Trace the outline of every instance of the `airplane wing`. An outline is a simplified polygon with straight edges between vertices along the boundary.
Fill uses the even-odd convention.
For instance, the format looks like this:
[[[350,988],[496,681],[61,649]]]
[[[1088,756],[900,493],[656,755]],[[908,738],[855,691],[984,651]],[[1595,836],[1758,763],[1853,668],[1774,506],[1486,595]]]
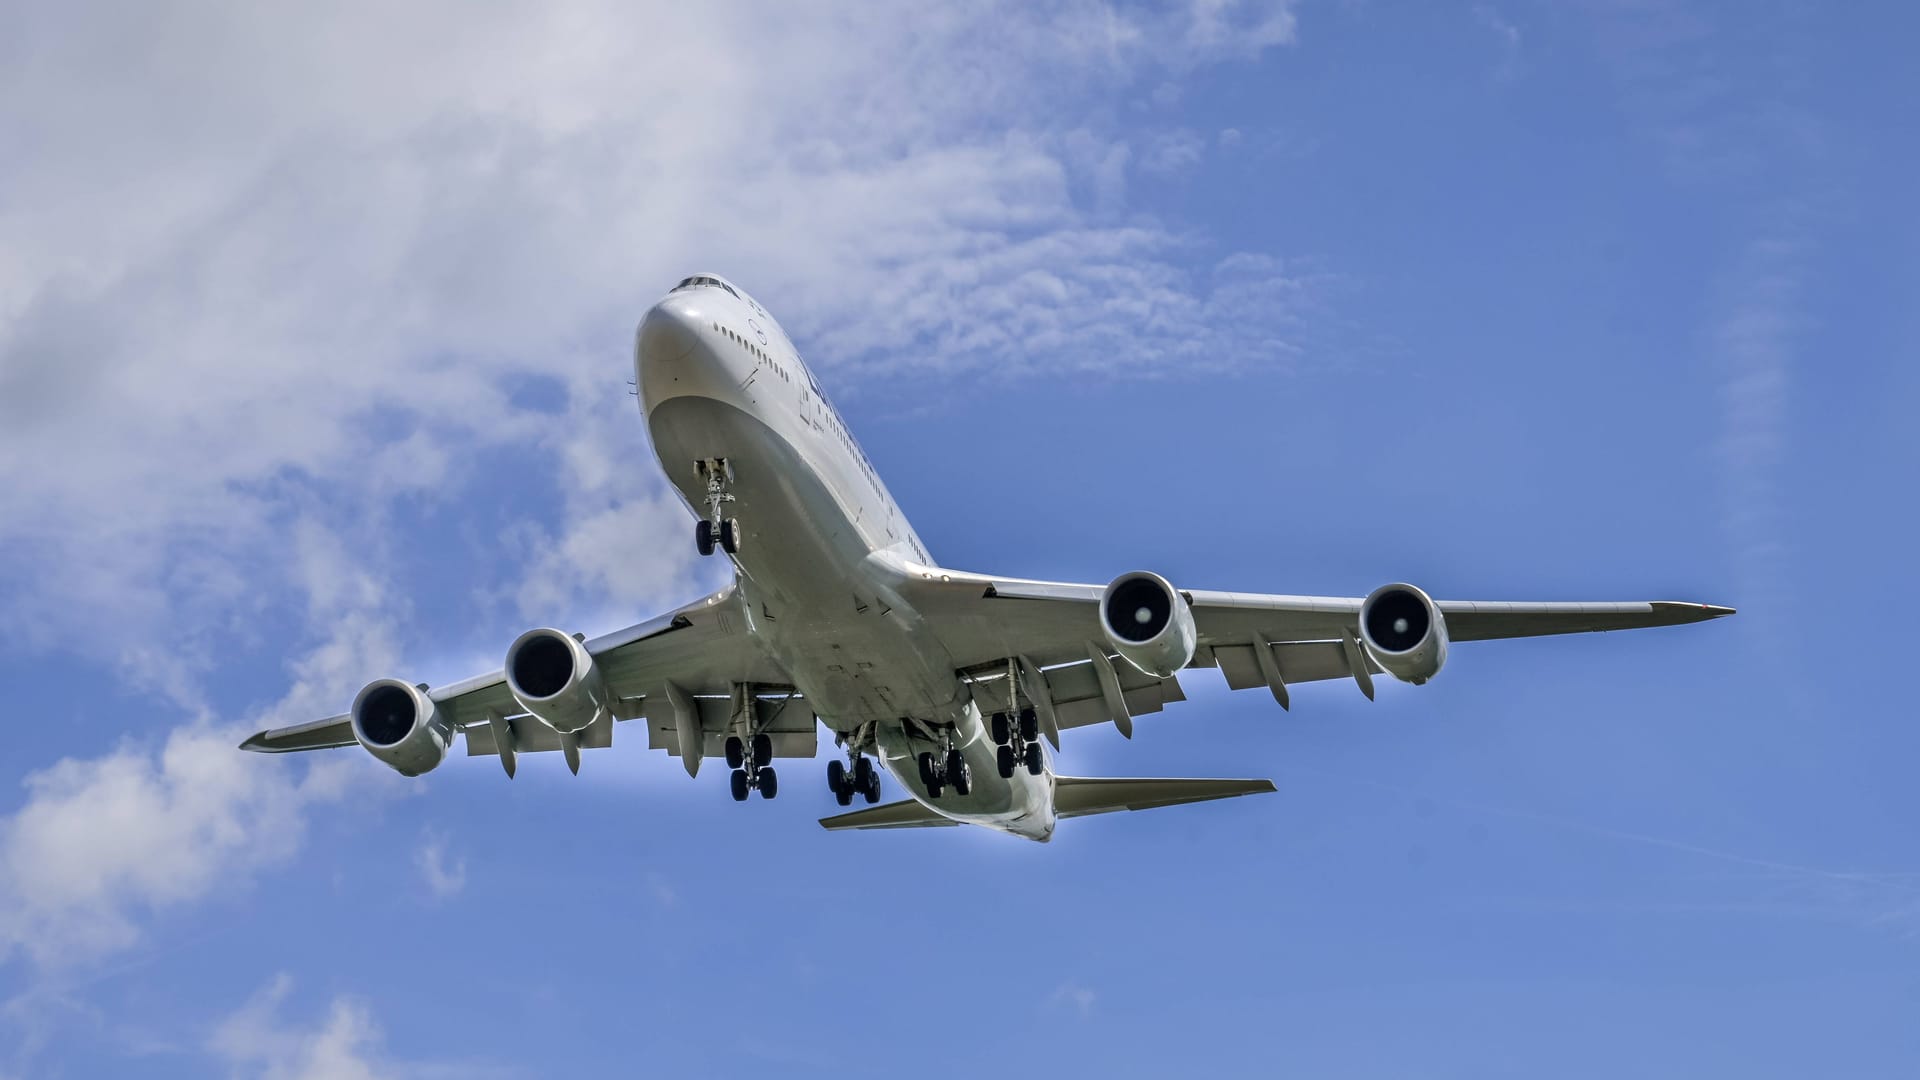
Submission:
[[[1174,678],[1157,679],[1125,663],[1097,664],[1090,651],[1112,658],[1098,613],[1104,586],[1002,578],[930,567],[907,566],[898,591],[931,624],[983,702],[1018,701],[1034,704],[1051,739],[1057,730],[1111,720],[1130,733],[1132,717],[1184,698]],[[1287,685],[1328,679],[1352,677],[1371,698],[1372,678],[1382,670],[1365,649],[1354,646],[1363,599],[1184,590],[1199,639],[1192,667],[1218,667],[1232,688],[1269,687],[1284,706],[1288,704]],[[1680,625],[1733,614],[1733,608],[1676,601],[1539,603],[1535,602],[1437,601],[1450,641],[1459,642]],[[1113,709],[1100,667],[1111,667],[1126,710]]]
[[[729,696],[735,684],[750,683],[775,696],[755,702],[778,757],[812,757],[817,749],[816,719],[798,696],[789,692],[788,677],[756,644],[750,632],[751,615],[733,586],[655,619],[583,642],[619,704],[616,713],[621,720],[646,719],[650,746],[682,757],[675,716],[663,699],[668,682],[686,691],[698,709],[705,744],[693,758],[720,751],[728,721],[737,705]],[[527,715],[508,690],[502,669],[428,691],[428,696],[466,736],[468,756],[499,754],[489,714],[501,716],[512,733],[515,752],[563,750],[559,735]],[[279,753],[355,745],[349,717],[344,715],[257,733],[240,745],[247,751]],[[610,746],[613,724],[610,720],[590,726],[578,742],[583,749]]]

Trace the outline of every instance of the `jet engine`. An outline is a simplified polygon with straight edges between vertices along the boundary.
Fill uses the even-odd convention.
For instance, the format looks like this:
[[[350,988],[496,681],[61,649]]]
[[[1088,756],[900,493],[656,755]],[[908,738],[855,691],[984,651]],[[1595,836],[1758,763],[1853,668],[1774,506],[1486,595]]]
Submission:
[[[1440,671],[1447,657],[1448,639],[1442,614],[1427,594],[1411,585],[1396,582],[1374,590],[1362,603],[1359,614],[1360,635],[1366,647],[1382,669],[1400,680],[1418,685],[1424,683]]]
[[[382,679],[369,684],[356,696],[350,711],[351,730],[358,742],[376,758],[404,775],[417,776],[435,769],[446,756],[455,731],[452,723],[420,688],[395,679]]]
[[[600,717],[611,713],[612,697],[591,655],[578,640],[556,629],[544,628],[524,632],[510,647],[504,665],[508,687],[520,706],[559,733],[579,732]]]
[[[1107,585],[1100,599],[1101,626],[1114,649],[1142,672],[1160,678],[1169,678],[1191,661],[1197,646],[1197,630],[1188,604],[1166,579],[1147,571],[1123,574]]]

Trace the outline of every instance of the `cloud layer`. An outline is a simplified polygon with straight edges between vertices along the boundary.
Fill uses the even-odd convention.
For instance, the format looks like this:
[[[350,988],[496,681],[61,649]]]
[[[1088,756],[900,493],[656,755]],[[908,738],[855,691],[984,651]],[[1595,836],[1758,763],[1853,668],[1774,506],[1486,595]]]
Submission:
[[[645,305],[690,268],[725,269],[774,305],[828,373],[1060,366],[1149,373],[1167,364],[1287,361],[1315,279],[1271,255],[1232,252],[1126,208],[1127,168],[1139,156],[1104,120],[1115,101],[1202,65],[1247,60],[1293,39],[1290,5],[1199,0],[1123,11],[1088,1],[1046,10],[990,1],[920,10],[614,4],[222,5],[184,0],[162,5],[27,5],[0,46],[0,139],[25,166],[0,176],[0,580],[11,643],[110,668],[188,720],[32,772],[23,806],[0,822],[0,951],[49,965],[100,956],[137,941],[142,913],[186,902],[291,852],[307,811],[341,791],[335,772],[234,754],[242,730],[336,713],[360,681],[398,665],[415,607],[389,583],[424,538],[405,523],[460,507],[484,557],[519,569],[453,602],[516,621],[607,620],[681,598],[691,573],[681,508],[637,456],[639,428],[623,389],[632,324]],[[285,700],[238,723],[208,686],[236,650],[258,645],[258,623],[294,623],[306,647]],[[1196,146],[1141,149],[1158,168],[1190,165]],[[427,880],[456,888],[458,867],[430,860]],[[521,462],[504,491],[492,463]]]

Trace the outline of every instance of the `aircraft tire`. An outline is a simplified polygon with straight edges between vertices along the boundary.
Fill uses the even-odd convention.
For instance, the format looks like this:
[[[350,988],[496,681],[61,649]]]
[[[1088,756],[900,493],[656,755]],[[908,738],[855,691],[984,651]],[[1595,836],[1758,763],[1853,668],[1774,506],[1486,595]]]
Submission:
[[[730,790],[734,801],[743,802],[747,800],[749,792],[749,783],[747,774],[742,770],[736,768],[731,774]]]
[[[764,732],[753,735],[753,750],[756,763],[760,765],[765,765],[772,761],[774,755],[770,736]]]
[[[737,519],[727,518],[721,523],[719,533],[720,546],[728,553],[738,553],[740,545],[740,531]]]
[[[1011,746],[1003,745],[998,748],[996,756],[999,775],[1004,779],[1010,779],[1014,774],[1016,767],[1016,756]]]
[[[837,758],[830,761],[827,767],[827,777],[830,790],[838,797],[843,791],[852,791],[854,786],[849,784],[845,764]],[[844,799],[840,805],[847,805]]]
[[[1044,770],[1044,762],[1040,745],[1036,742],[1028,744],[1025,755],[1025,764],[1028,772],[1032,775],[1041,775]]]
[[[1020,711],[1018,718],[1018,728],[1020,736],[1024,741],[1031,742],[1038,738],[1038,724],[1036,712],[1031,707]]]
[[[990,722],[990,734],[993,741],[998,745],[1006,745],[1011,739],[1011,728],[1006,713],[996,712],[992,714]]]
[[[729,736],[725,742],[725,759],[730,769],[738,770],[742,768],[744,763],[744,743],[736,736]]]
[[[709,556],[714,552],[715,538],[713,524],[706,520],[700,520],[696,526],[696,546],[699,554],[704,557]]]
[[[777,775],[774,769],[770,767],[761,767],[758,773],[758,788],[763,799],[770,800],[777,795]]]

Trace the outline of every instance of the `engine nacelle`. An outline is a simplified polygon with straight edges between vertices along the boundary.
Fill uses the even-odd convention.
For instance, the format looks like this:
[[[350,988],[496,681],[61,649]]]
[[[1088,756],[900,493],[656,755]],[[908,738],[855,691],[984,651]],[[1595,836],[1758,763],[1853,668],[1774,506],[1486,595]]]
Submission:
[[[573,637],[553,628],[542,628],[523,633],[509,648],[505,662],[506,682],[520,706],[559,733],[579,732],[601,717],[612,713],[612,698],[591,654]]]
[[[417,776],[435,769],[447,755],[455,730],[451,722],[419,687],[394,679],[382,679],[369,684],[356,696],[349,715],[355,739],[376,758],[406,776]]]
[[[1114,649],[1142,672],[1160,678],[1169,678],[1191,661],[1197,647],[1197,633],[1193,616],[1185,599],[1162,576],[1141,571],[1121,575],[1110,583],[1102,593],[1100,608],[1101,626]]]
[[[1443,615],[1427,594],[1412,585],[1396,583],[1377,588],[1363,601],[1359,614],[1360,635],[1367,649],[1382,669],[1400,680],[1418,685],[1424,683],[1440,671],[1447,657],[1448,641]]]

